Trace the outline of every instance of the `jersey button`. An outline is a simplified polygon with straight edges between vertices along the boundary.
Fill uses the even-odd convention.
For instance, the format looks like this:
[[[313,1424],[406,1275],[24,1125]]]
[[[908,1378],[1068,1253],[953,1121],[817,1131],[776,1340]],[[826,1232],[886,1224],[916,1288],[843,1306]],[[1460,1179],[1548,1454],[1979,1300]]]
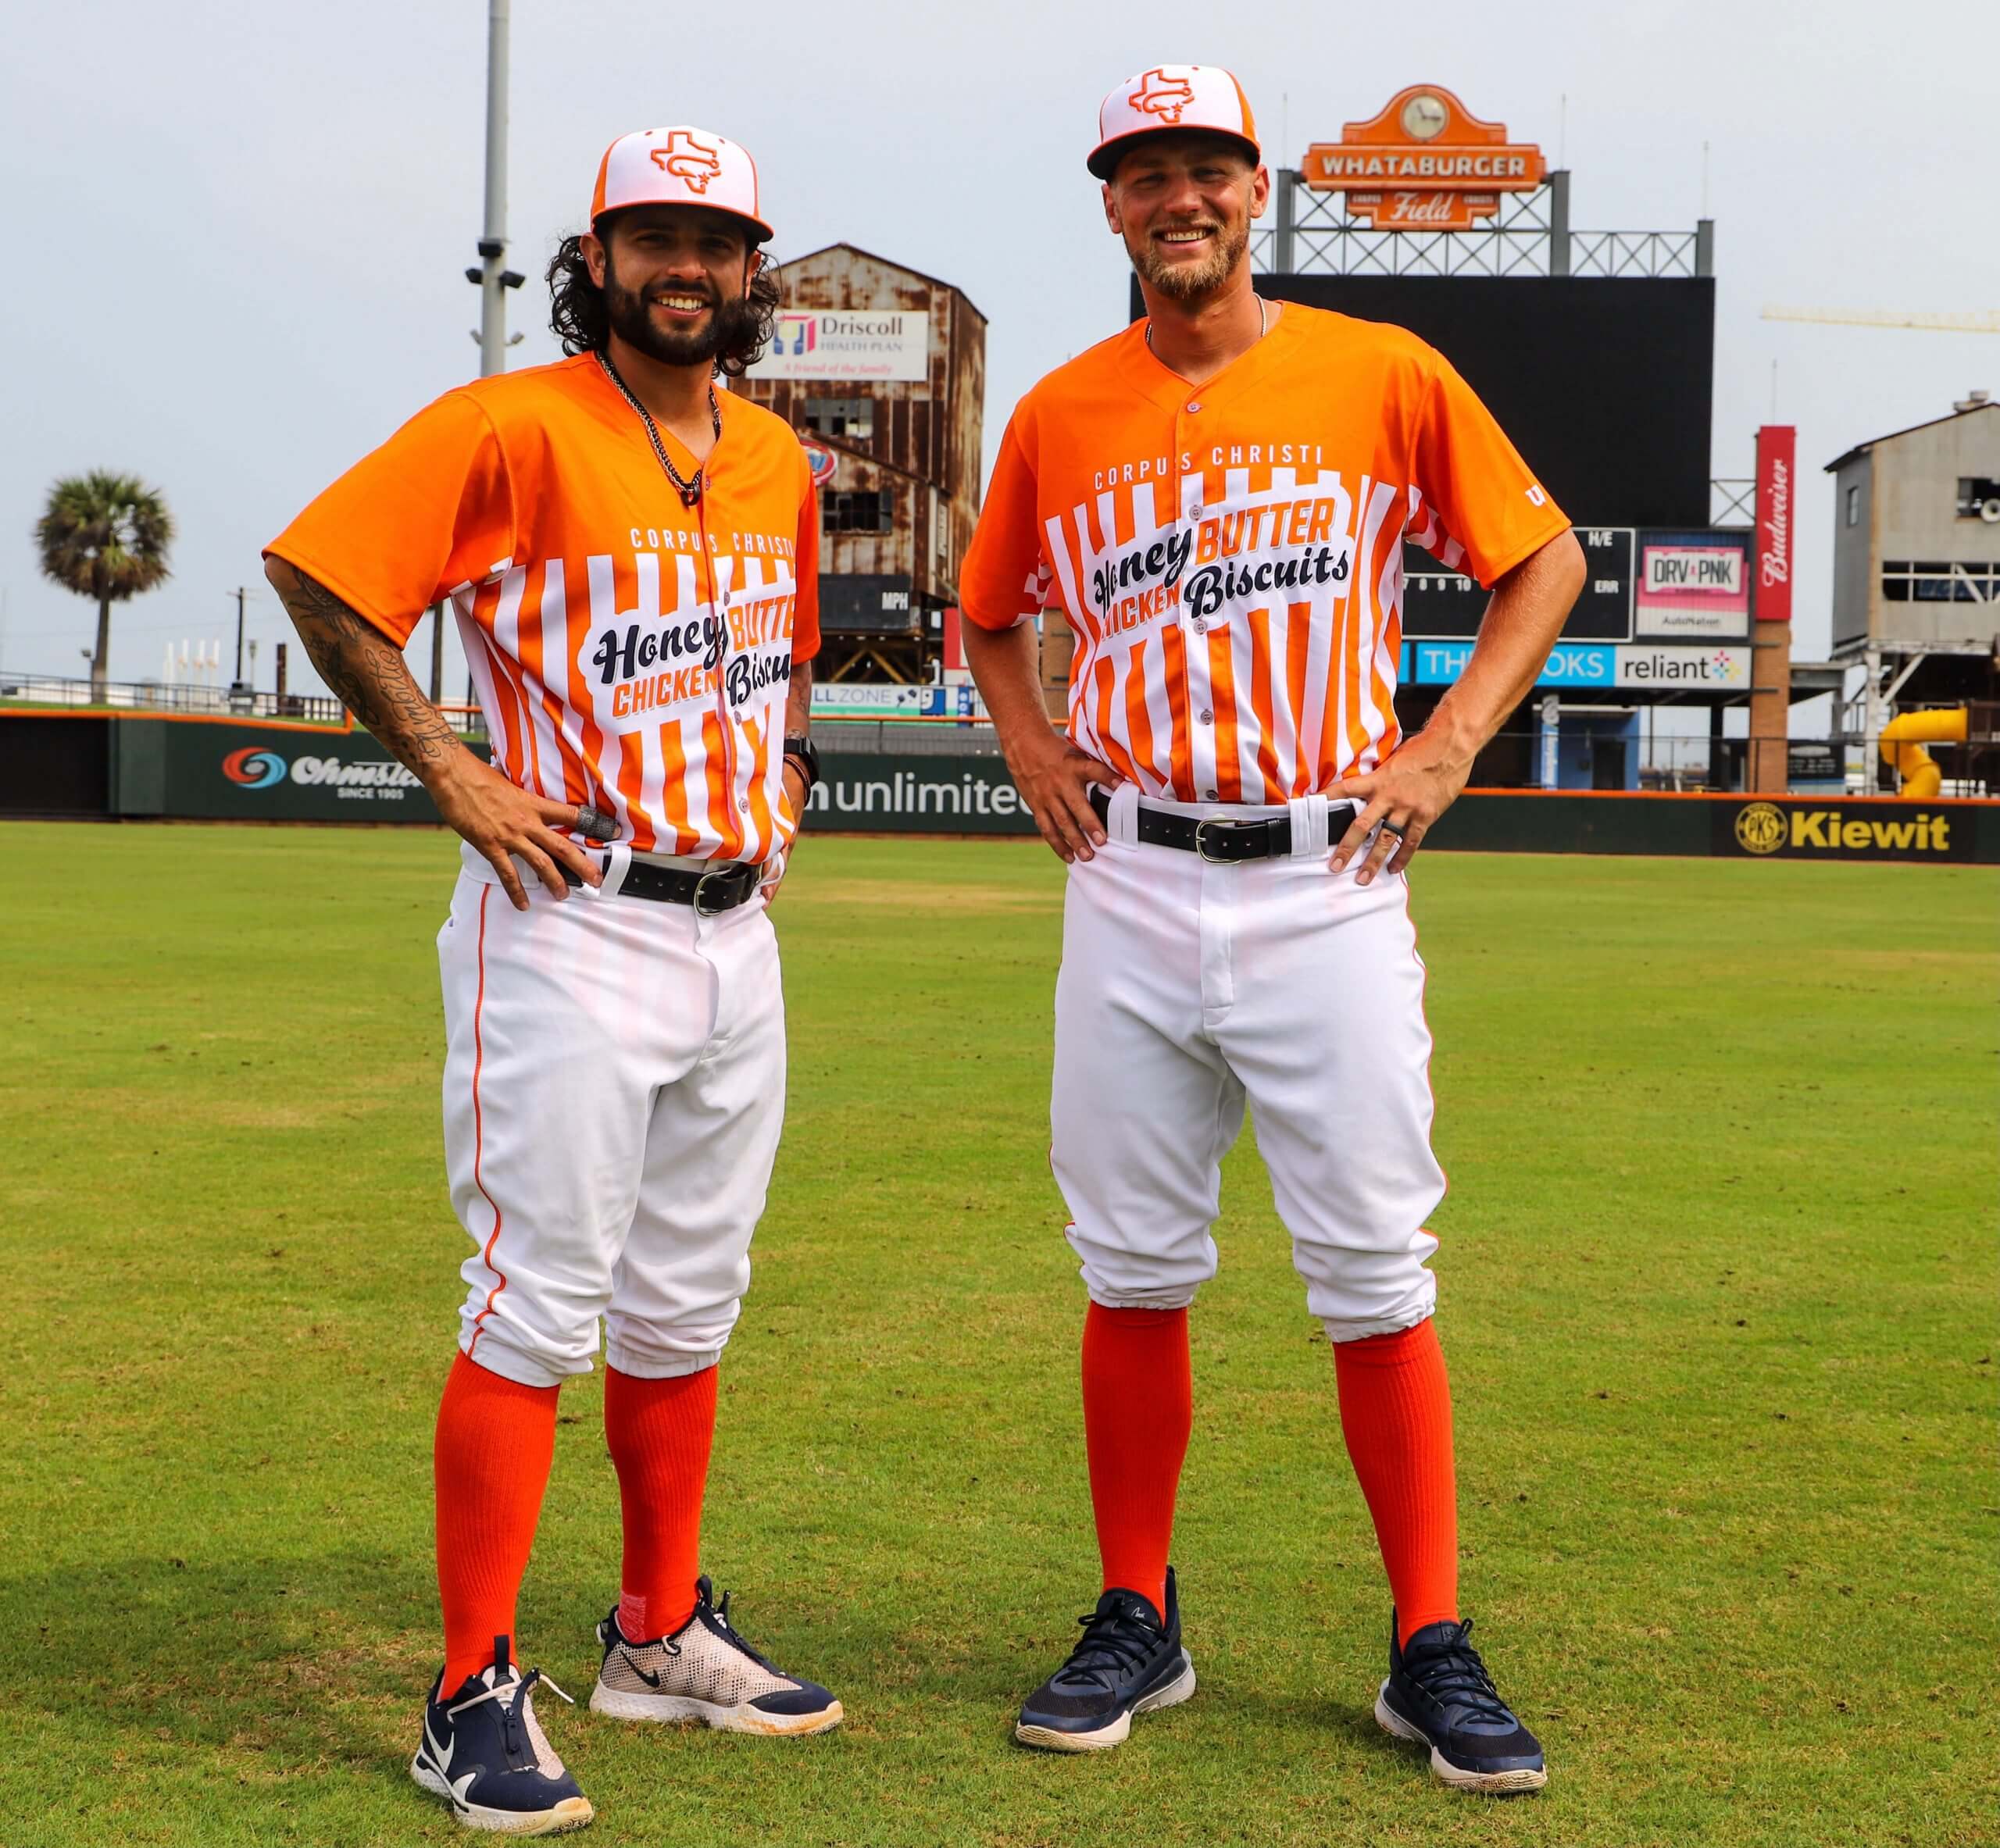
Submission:
[[[1191,626],[1198,634],[1205,634],[1206,631],[1206,625],[1205,620],[1199,619],[1195,619]]]
[[[748,812],[750,804],[747,797],[741,797],[738,801],[739,811]]]
[[[1217,799],[1217,791],[1213,789],[1207,789],[1203,793],[1204,799],[1209,801],[1214,801]]]
[[[1199,722],[1205,725],[1212,723],[1213,717],[1212,711],[1205,709],[1199,714]]]
[[[1187,407],[1188,413],[1191,414],[1197,414],[1202,409],[1199,401],[1190,402]]]

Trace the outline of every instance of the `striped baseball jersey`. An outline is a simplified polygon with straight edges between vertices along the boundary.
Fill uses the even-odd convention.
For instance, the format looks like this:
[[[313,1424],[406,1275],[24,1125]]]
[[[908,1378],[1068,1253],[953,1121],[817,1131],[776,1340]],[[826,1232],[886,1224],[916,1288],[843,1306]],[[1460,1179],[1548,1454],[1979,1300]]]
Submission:
[[[1262,339],[1204,384],[1191,385],[1153,356],[1141,321],[1047,376],[1020,403],[1007,430],[959,586],[964,615],[995,630],[1059,606],[1076,633],[1067,729],[1075,743],[1150,794],[1172,799],[1276,804],[1371,769],[1395,747],[1405,539],[1489,586],[1569,526],[1473,391],[1439,354],[1405,330],[1288,303]]]
[[[267,548],[338,596],[401,648],[430,603],[450,600],[492,740],[495,765],[526,790],[608,812],[633,848],[697,857],[763,861],[789,838],[795,825],[782,797],[782,743],[790,672],[817,649],[817,522],[807,459],[792,430],[761,406],[719,391],[722,424],[695,506],[687,507],[659,466],[640,420],[590,355],[473,383],[445,394],[324,491]],[[685,478],[694,458],[663,429],[660,438]]]

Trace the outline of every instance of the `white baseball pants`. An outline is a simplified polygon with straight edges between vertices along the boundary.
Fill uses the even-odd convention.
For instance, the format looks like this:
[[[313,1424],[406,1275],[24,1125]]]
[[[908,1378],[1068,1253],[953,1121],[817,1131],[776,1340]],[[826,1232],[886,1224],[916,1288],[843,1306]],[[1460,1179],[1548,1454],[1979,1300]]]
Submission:
[[[692,1373],[716,1363],[732,1329],[749,1276],[748,1246],[765,1201],[785,1102],[785,1033],[777,942],[761,898],[712,918],[685,906],[616,896],[625,864],[616,853],[602,891],[577,890],[559,902],[528,878],[530,909],[516,912],[485,862],[469,849],[439,945],[448,1040],[443,1089],[447,1163],[454,1208],[477,1248],[464,1265],[460,1348],[484,1368],[520,1383],[545,1386],[590,1370],[602,1315],[610,1364],[640,1378]]]
[[[1137,793],[1127,785],[1112,797],[1106,846],[1069,871],[1062,959],[1056,989],[1052,1164],[1072,1218],[1067,1232],[1091,1298],[1105,1307],[1180,1308],[1216,1273],[1220,1161],[1238,1135],[1247,1098],[1309,1307],[1337,1342],[1403,1329],[1431,1315],[1436,1283],[1425,1262],[1438,1247],[1423,1223],[1445,1193],[1445,1178],[1430,1151],[1430,1036],[1423,1011],[1423,977],[1402,876],[1380,875],[1366,887],[1327,867],[1327,804],[1323,797],[1293,802],[1294,856],[1229,865],[1136,840]],[[1260,815],[1270,811],[1148,801],[1152,805],[1195,815]]]

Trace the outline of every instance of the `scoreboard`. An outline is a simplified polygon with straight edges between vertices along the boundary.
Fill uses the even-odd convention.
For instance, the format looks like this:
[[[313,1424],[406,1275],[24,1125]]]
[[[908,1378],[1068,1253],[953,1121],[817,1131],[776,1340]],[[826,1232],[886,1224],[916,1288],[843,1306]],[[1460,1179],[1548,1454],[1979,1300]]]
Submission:
[[[1565,640],[1625,640],[1632,636],[1635,594],[1634,569],[1638,537],[1632,528],[1577,529],[1575,534],[1584,551],[1588,569],[1584,586],[1561,633]],[[1405,544],[1403,631],[1410,638],[1469,639],[1475,636],[1490,595],[1469,575],[1442,568],[1429,553]]]

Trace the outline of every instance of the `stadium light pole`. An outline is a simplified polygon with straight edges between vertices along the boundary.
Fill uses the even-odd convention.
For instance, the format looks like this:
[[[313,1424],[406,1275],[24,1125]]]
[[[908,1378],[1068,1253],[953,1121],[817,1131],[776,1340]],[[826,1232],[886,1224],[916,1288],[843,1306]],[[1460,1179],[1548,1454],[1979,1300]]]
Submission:
[[[510,0],[489,0],[484,223],[477,247],[481,265],[466,270],[466,279],[481,288],[481,325],[474,336],[480,348],[480,372],[483,377],[505,370],[505,348],[522,339],[517,333],[510,341],[505,334],[505,291],[520,287],[526,278],[505,266]]]

